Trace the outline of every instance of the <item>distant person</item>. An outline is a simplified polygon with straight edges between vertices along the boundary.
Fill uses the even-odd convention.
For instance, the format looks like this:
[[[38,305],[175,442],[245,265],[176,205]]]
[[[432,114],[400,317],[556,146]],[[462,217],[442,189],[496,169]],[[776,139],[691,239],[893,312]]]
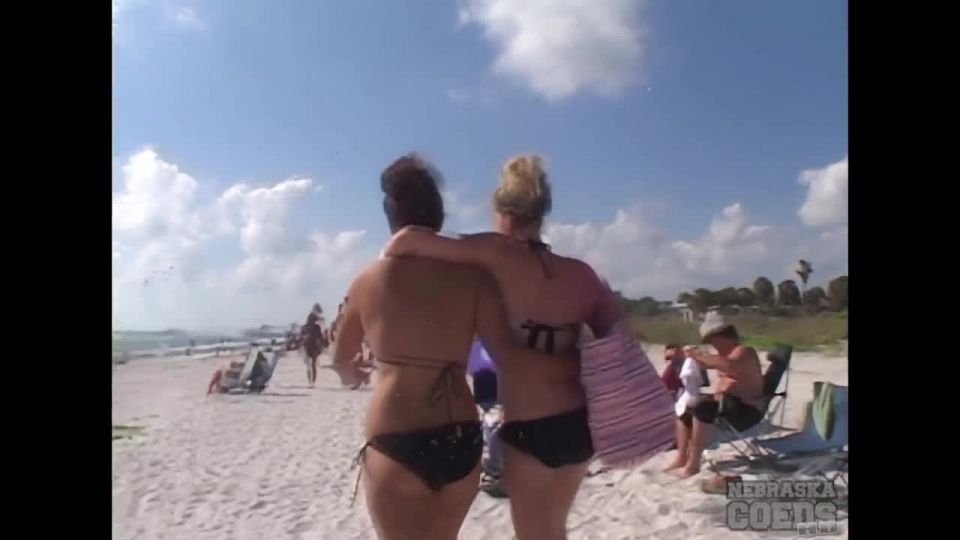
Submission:
[[[208,384],[207,395],[214,393],[225,393],[231,388],[236,387],[239,383],[239,379],[245,366],[245,362],[225,359],[214,373]]]
[[[217,369],[214,373],[209,383],[208,382],[207,396],[213,393],[219,391],[219,384],[222,378],[223,373],[222,369]]]
[[[316,386],[317,372],[317,359],[322,353],[326,345],[322,330],[318,322],[318,317],[315,313],[310,313],[306,322],[301,329],[301,337],[307,362],[307,371],[308,383],[311,388]]]
[[[296,331],[290,331],[287,335],[285,345],[285,351],[294,351],[300,348],[300,342],[298,334]]]
[[[718,417],[722,417],[736,429],[742,431],[748,429],[761,421],[764,415],[762,372],[759,357],[753,348],[740,345],[737,331],[734,325],[726,322],[719,313],[709,312],[700,328],[703,343],[713,347],[718,354],[706,354],[696,349],[686,351],[687,356],[703,367],[717,370],[717,378],[713,395],[702,396],[693,407],[689,419],[689,429],[678,430],[678,449],[689,443],[686,461],[676,468],[684,478],[699,473],[702,454],[706,439],[707,424],[713,424]],[[721,412],[719,405],[722,398],[724,406]]]

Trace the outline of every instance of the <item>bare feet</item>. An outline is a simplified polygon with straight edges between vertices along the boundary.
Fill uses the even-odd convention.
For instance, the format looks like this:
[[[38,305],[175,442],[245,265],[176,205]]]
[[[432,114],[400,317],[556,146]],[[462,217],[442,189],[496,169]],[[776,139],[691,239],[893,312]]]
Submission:
[[[663,472],[668,472],[685,466],[686,461],[683,457],[679,455],[671,462],[667,466],[662,469]]]
[[[688,465],[675,472],[681,478],[688,478],[693,476],[699,473],[700,469],[699,465],[694,466]]]

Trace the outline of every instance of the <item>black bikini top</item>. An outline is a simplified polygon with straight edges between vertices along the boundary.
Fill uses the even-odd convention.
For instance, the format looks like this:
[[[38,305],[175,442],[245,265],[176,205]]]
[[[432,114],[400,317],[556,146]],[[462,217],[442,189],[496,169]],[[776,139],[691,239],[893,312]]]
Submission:
[[[551,325],[535,321],[531,319],[527,319],[518,325],[519,329],[527,330],[528,334],[527,345],[530,348],[536,348],[541,334],[546,333],[546,340],[544,346],[544,351],[549,354],[554,354],[555,336],[556,332],[568,331],[578,335],[580,328],[580,324],[573,324]],[[550,245],[544,242],[537,240],[529,239],[525,242],[531,250],[536,254],[541,263],[545,276],[549,279],[553,277],[543,253],[552,251]]]
[[[570,332],[576,335],[580,332],[580,324],[573,324],[551,325],[535,321],[531,319],[528,319],[517,326],[521,329],[528,332],[527,347],[532,349],[536,348],[539,342],[541,334],[545,334],[544,352],[550,354],[554,354],[555,338],[556,332]]]

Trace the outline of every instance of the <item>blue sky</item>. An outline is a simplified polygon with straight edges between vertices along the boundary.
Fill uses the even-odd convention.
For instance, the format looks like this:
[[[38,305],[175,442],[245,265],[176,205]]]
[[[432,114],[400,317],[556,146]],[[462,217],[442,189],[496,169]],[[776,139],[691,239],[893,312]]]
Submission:
[[[556,199],[545,233],[557,252],[583,258],[628,295],[671,298],[686,288],[748,285],[758,275],[787,280],[798,257],[813,261],[815,285],[846,271],[847,226],[847,2],[568,0],[490,0],[382,2],[115,0],[113,62],[114,326],[118,328],[220,328],[298,320],[316,299],[332,309],[354,273],[374,257],[388,234],[380,206],[378,174],[393,158],[415,149],[430,158],[445,173],[450,231],[484,230],[490,223],[489,199],[500,163],[516,152],[538,152],[546,158]]]

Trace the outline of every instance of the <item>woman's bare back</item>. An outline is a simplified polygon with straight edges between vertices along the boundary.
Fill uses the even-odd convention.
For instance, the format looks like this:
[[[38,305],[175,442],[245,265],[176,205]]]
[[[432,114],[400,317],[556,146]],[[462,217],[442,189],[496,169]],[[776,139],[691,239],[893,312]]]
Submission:
[[[335,362],[347,362],[358,351],[364,335],[379,363],[379,377],[367,413],[367,435],[420,429],[455,422],[477,419],[477,411],[465,377],[465,371],[472,342],[477,335],[494,358],[511,365],[530,366],[546,376],[556,376],[556,358],[524,348],[511,333],[501,293],[494,277],[487,270],[468,264],[457,264],[422,258],[407,257],[381,259],[369,267],[356,278],[350,289],[349,301],[344,310]]]
[[[590,266],[579,260],[555,255],[543,244],[516,241],[500,235],[490,234],[487,241],[496,243],[497,254],[488,267],[502,289],[514,332],[521,341],[549,353],[569,356],[577,347],[582,326],[587,326],[595,336],[606,336],[620,316],[620,308]],[[502,382],[503,400],[510,419],[532,419],[581,407],[585,403],[579,381],[579,364],[573,361],[556,359],[566,366],[567,380],[547,382],[535,376],[504,376]]]
[[[458,240],[440,237],[431,232],[408,228],[392,238],[386,249],[387,254],[428,256],[441,260],[464,262],[480,265],[492,274],[503,293],[514,336],[529,347],[558,356],[549,364],[528,365],[520,358],[498,363],[501,399],[507,419],[535,419],[576,409],[583,405],[584,397],[579,381],[579,363],[568,358],[574,357],[581,327],[586,326],[595,337],[606,337],[622,317],[622,307],[589,265],[581,261],[552,254],[546,245],[535,241],[522,241],[497,233],[483,233],[465,236]]]

